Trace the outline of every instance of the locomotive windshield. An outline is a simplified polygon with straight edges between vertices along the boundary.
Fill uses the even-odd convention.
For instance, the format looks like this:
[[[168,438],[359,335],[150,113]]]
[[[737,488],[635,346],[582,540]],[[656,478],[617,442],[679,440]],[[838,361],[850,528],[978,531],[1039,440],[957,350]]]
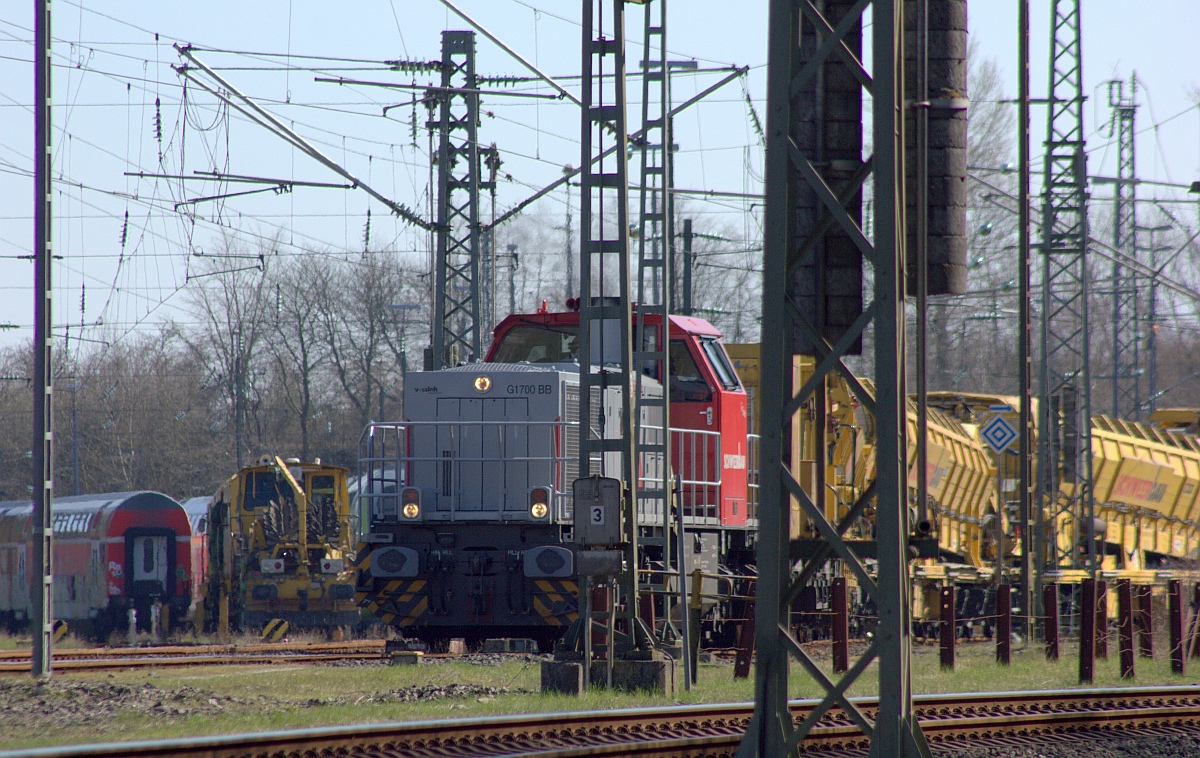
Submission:
[[[520,363],[545,364],[578,362],[578,327],[574,325],[551,325],[532,323],[516,325],[502,336],[493,354],[492,361],[498,363]],[[685,340],[672,339],[669,352],[671,364],[670,391],[671,402],[711,402],[714,387],[710,386]],[[700,339],[701,358],[711,365],[718,381],[727,390],[741,389],[737,377],[717,339],[705,337]],[[658,364],[649,364],[642,369],[646,375],[658,379]],[[647,344],[645,350],[654,350],[653,344]],[[658,337],[655,327],[651,341]]]
[[[578,328],[574,326],[519,325],[507,332],[502,338],[494,353],[493,362],[502,363],[566,363],[578,361]]]
[[[701,345],[719,380],[726,390],[735,390],[742,389],[735,371],[728,361],[728,357],[716,338],[706,337],[701,339]]]

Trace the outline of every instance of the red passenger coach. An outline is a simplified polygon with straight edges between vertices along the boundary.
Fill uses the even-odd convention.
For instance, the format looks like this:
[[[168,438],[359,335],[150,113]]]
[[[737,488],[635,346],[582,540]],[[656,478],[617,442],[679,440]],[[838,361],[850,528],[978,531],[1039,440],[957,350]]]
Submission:
[[[151,627],[152,607],[161,606],[164,628],[176,627],[186,616],[192,597],[191,527],[186,511],[174,499],[156,492],[128,492],[56,498],[53,505],[53,528],[54,618],[66,620],[72,628],[102,639],[115,629],[126,629],[129,608],[137,611],[139,628],[146,630]],[[0,621],[13,630],[28,622],[30,611],[29,583],[34,571],[31,532],[31,502],[0,502]]]
[[[749,511],[747,467],[750,460],[747,398],[721,341],[721,333],[704,319],[671,315],[669,319],[670,396],[674,454],[674,472],[681,477],[684,514],[693,523],[747,528]],[[575,310],[553,313],[544,310],[534,314],[511,314],[494,329],[494,341],[484,362],[550,364],[576,364],[580,313]],[[647,315],[645,345],[655,345],[661,337],[661,315]],[[659,380],[657,365],[644,370],[647,375]],[[700,434],[684,434],[677,430],[694,430]]]

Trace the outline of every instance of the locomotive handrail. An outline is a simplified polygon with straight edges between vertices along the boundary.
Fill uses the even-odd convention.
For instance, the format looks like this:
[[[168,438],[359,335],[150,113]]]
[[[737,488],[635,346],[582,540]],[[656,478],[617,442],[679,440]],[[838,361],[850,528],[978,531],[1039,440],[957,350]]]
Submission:
[[[759,503],[759,460],[760,434],[747,434],[747,513],[748,525],[757,526],[757,510]]]
[[[673,471],[677,475],[685,522],[689,524],[720,524],[721,489],[723,484],[723,469],[719,457],[722,453],[721,432],[671,427],[672,447],[674,452]],[[643,461],[643,473],[638,479],[650,489],[663,489],[663,484],[661,463],[655,468],[659,475],[646,475],[647,461]],[[642,519],[661,521],[661,514],[657,508],[648,508],[641,503]]]
[[[399,498],[404,487],[414,485],[409,470],[416,464],[447,466],[461,478],[461,464],[546,464],[553,467],[552,482],[537,482],[551,487],[555,519],[564,522],[573,519],[572,471],[577,470],[578,456],[557,454],[571,447],[558,435],[578,434],[579,421],[429,421],[373,422],[366,426],[361,437],[358,464],[359,497],[364,499],[376,517],[398,518]],[[672,469],[679,474],[685,522],[689,524],[714,524],[720,522],[722,477],[721,432],[671,427],[675,453]],[[409,453],[411,432],[432,429],[442,431],[450,437],[451,455],[415,455]],[[549,455],[509,454],[514,430],[524,430],[525,435],[518,444],[526,446],[536,433],[556,435],[549,447]],[[475,430],[482,437],[495,430],[489,441],[496,453],[464,453],[460,447],[463,430]],[[642,458],[640,483],[662,487],[661,463],[648,473],[649,460]],[[639,503],[639,518],[645,522],[658,523],[662,517],[658,507],[646,500]],[[459,491],[460,481],[454,480],[448,490],[454,494]],[[502,507],[495,512],[513,513],[516,509]],[[453,507],[450,512],[462,512]]]
[[[385,517],[398,518],[400,489],[412,485],[409,468],[414,464],[440,464],[448,467],[453,481],[444,485],[452,493],[459,493],[461,485],[461,464],[514,463],[547,464],[553,468],[552,481],[537,481],[530,484],[550,487],[553,495],[554,516],[559,522],[573,517],[573,497],[566,474],[577,464],[577,456],[558,455],[557,451],[564,447],[559,438],[564,430],[578,429],[579,421],[506,421],[430,421],[374,422],[366,427],[360,440],[359,468],[361,482],[365,472],[366,486],[358,494],[372,505],[372,513]],[[410,432],[423,429],[444,431],[450,435],[452,442],[452,456],[409,455]],[[525,429],[527,444],[535,429],[554,436],[549,445],[550,455],[510,455],[508,451],[510,432],[517,429]],[[486,430],[493,427],[497,433],[494,440],[497,453],[489,455],[464,455],[459,448],[462,428]],[[505,510],[502,506],[495,513],[512,513],[515,509]],[[387,435],[394,438],[389,452]],[[377,510],[373,505],[381,501],[382,505]],[[458,508],[451,508],[450,512],[459,512]],[[377,443],[381,450],[375,455]]]

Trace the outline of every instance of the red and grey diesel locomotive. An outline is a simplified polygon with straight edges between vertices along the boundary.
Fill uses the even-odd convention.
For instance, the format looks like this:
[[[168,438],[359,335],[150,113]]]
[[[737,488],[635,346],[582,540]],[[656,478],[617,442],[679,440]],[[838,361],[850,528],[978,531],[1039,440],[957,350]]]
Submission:
[[[128,610],[136,610],[138,627],[149,630],[154,606],[161,607],[164,632],[184,622],[192,600],[191,527],[187,512],[174,499],[156,492],[143,491],[55,498],[53,513],[53,570],[54,618],[66,620],[72,629],[102,639],[115,630],[128,628]],[[0,624],[12,630],[29,622],[30,584],[34,571],[31,533],[32,505],[29,501],[0,502]]]
[[[368,425],[360,446],[360,495],[368,523],[357,555],[357,592],[360,603],[377,617],[407,635],[437,645],[452,637],[464,637],[469,644],[491,637],[530,637],[548,650],[576,618],[578,593],[573,532],[572,484],[579,472],[579,312],[549,312],[543,309],[536,313],[510,315],[495,328],[493,344],[484,362],[437,371],[409,372],[404,390],[404,421]],[[703,319],[669,315],[666,336],[661,317],[647,315],[640,339],[644,345],[668,339],[673,474],[677,477],[679,505],[688,534],[689,563],[711,577],[722,571],[738,574],[753,560],[754,498],[746,472],[751,461],[747,398],[715,328]],[[642,583],[648,589],[664,590],[664,521],[661,501],[638,503]],[[593,435],[616,435],[620,401],[615,363],[594,351],[592,364],[615,375],[609,389],[594,394]],[[642,376],[642,393],[663,392],[654,369]],[[710,615],[712,635],[733,634],[732,625],[722,625],[719,609]],[[644,484],[663,476],[642,460],[639,476]]]

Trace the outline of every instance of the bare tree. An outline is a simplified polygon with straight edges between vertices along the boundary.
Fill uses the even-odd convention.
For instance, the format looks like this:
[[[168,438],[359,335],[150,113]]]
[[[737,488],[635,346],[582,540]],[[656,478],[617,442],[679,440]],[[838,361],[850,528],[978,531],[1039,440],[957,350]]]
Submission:
[[[321,256],[288,259],[273,268],[268,283],[275,300],[275,309],[268,349],[272,357],[275,383],[280,397],[298,426],[299,436],[299,455],[304,461],[310,458],[310,431],[315,397],[321,380],[320,371],[327,364],[330,352],[322,330],[322,312],[330,309],[321,300],[332,295],[330,283],[336,272],[328,259]]]
[[[389,332],[396,328],[392,306],[400,289],[401,272],[392,255],[364,254],[356,262],[342,264],[326,282],[327,291],[319,296],[321,332],[332,370],[338,385],[353,408],[360,428],[373,418],[386,418],[388,401],[396,402],[400,362],[390,346],[398,343]]]
[[[247,400],[263,397],[261,392],[251,395],[246,391],[256,373],[265,369],[269,353],[261,349],[270,331],[271,320],[267,317],[273,305],[265,269],[273,260],[274,246],[259,247],[257,255],[247,255],[234,240],[226,239],[224,254],[217,254],[194,278],[194,285],[186,290],[186,301],[203,326],[198,330],[178,330],[177,334],[187,343],[196,359],[212,367],[222,381],[227,393],[229,417],[235,436],[233,447],[237,458],[251,449],[244,431],[249,425],[245,422],[254,413]]]

